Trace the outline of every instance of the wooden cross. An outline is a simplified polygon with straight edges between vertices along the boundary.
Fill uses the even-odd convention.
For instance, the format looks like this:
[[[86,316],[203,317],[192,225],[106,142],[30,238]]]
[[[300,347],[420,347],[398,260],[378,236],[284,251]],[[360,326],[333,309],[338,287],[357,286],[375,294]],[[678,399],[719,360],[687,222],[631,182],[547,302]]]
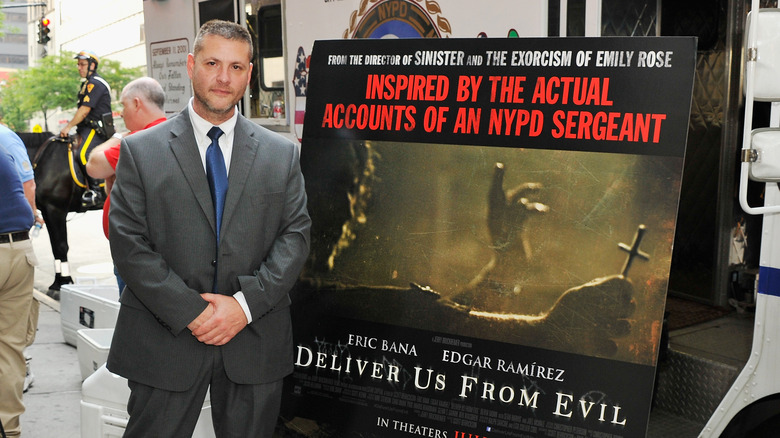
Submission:
[[[624,278],[628,276],[628,272],[632,264],[635,257],[638,257],[644,260],[649,260],[650,255],[644,252],[639,249],[640,244],[646,230],[645,224],[640,224],[634,237],[633,243],[630,246],[620,242],[618,245],[621,250],[628,252],[628,256],[623,267],[621,274]]]

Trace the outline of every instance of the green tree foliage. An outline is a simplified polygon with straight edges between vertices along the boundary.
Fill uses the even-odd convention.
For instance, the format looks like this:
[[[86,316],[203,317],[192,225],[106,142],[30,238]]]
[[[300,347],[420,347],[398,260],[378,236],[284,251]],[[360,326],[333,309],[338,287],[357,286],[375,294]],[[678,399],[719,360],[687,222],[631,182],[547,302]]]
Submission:
[[[38,66],[15,72],[10,76],[6,87],[0,89],[0,114],[4,123],[14,130],[21,131],[29,131],[28,122],[35,112],[42,111],[46,124],[44,130],[50,130],[48,123],[48,115],[59,107],[66,110],[77,106],[77,95],[81,82],[74,53],[65,52],[57,56],[50,55],[42,59]],[[98,74],[108,82],[112,90],[112,107],[118,107],[118,97],[123,87],[130,81],[143,75],[145,67],[123,68],[118,61],[102,59],[98,67]]]

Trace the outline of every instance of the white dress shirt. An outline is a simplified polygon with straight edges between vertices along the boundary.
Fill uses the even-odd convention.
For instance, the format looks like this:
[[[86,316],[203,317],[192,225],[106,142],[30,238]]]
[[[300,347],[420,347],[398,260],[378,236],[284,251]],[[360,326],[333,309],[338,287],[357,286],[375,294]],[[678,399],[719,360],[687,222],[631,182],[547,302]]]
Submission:
[[[189,108],[189,115],[203,166],[204,172],[206,172],[206,150],[211,145],[211,140],[207,134],[214,125],[199,116],[194,110],[192,104],[194,98],[191,98],[188,104]],[[229,179],[230,165],[231,161],[236,122],[238,118],[238,110],[236,108],[232,117],[218,126],[223,131],[223,135],[218,138],[219,146],[223,155],[226,167],[226,171]],[[233,296],[237,301],[241,307],[247,319],[248,323],[252,323],[252,316],[246,299],[242,291],[238,291]]]

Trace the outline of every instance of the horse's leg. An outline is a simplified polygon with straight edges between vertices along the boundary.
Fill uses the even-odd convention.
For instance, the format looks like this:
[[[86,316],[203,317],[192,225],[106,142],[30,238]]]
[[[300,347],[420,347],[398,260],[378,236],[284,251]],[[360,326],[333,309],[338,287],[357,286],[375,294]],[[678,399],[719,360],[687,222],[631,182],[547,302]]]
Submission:
[[[67,227],[66,218],[69,210],[74,206],[78,207],[80,203],[80,194],[78,200],[74,195],[74,184],[69,171],[67,144],[55,137],[51,137],[39,147],[44,151],[38,157],[35,171],[37,207],[41,210],[49,233],[49,237],[54,258],[55,278],[47,293],[58,300],[61,285],[73,282],[70,276],[68,261],[68,254]]]
[[[73,283],[68,262],[68,252],[69,248],[67,238],[67,224],[66,220],[67,212],[50,205],[46,205],[42,211],[47,226],[50,241],[54,258],[55,278],[47,293],[55,299],[59,299],[59,293],[61,285]]]

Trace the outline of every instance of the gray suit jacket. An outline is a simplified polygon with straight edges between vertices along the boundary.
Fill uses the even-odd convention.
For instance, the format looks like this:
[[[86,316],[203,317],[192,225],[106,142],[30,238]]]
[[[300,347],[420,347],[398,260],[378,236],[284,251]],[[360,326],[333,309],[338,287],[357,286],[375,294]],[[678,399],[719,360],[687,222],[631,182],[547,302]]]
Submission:
[[[218,269],[218,292],[229,295],[241,290],[246,298],[254,320],[221,349],[228,377],[236,383],[253,384],[275,381],[292,372],[292,335],[289,293],[308,255],[310,220],[307,211],[303,177],[300,170],[298,148],[290,141],[239,116],[236,126],[219,250],[216,254],[214,209],[207,180],[186,109],[171,120],[128,137],[122,141],[116,181],[111,196],[109,235],[112,255],[119,272],[126,283],[107,365],[110,371],[146,385],[180,392],[192,386],[209,347],[199,342],[186,327],[208,304],[198,294],[211,291],[214,271]]]

